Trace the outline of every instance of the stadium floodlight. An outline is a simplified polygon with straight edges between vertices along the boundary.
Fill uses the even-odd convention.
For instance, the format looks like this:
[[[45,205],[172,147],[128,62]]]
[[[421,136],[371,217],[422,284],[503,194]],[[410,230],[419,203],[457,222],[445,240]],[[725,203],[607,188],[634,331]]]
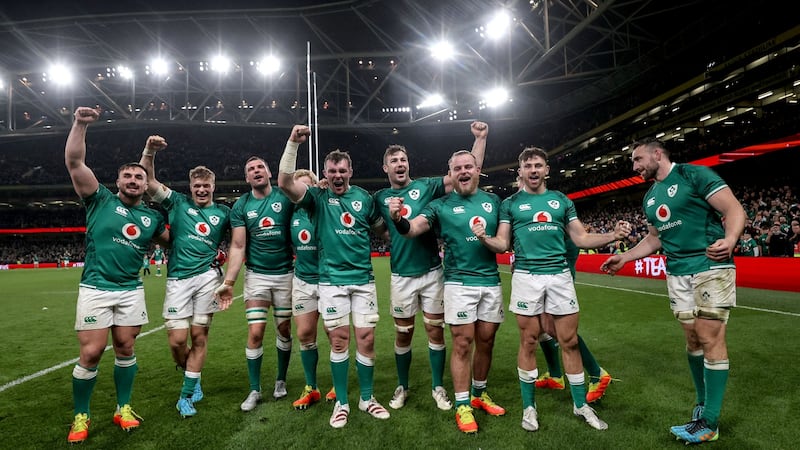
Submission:
[[[437,107],[444,103],[444,99],[440,93],[434,93],[425,98],[417,107],[419,109],[424,109],[428,108]]]
[[[68,67],[62,64],[58,63],[51,66],[48,72],[44,74],[44,78],[49,80],[58,85],[68,85],[72,83],[73,77],[71,72]]]
[[[509,95],[508,90],[502,87],[498,87],[492,89],[486,93],[482,102],[487,107],[496,107],[501,105],[509,101]]]
[[[442,61],[447,60],[453,58],[455,54],[455,50],[452,44],[447,41],[444,40],[433,43],[429,48],[432,57]]]
[[[124,65],[121,65],[116,68],[117,73],[122,79],[129,80],[133,78],[133,71],[128,67]]]
[[[268,55],[263,58],[257,62],[257,70],[261,73],[265,75],[270,75],[276,73],[280,70],[281,66],[281,60],[277,57],[273,55]]]
[[[765,92],[760,94],[757,96],[758,100],[762,100],[773,95],[773,91],[770,90],[770,91]]]
[[[222,74],[227,73],[230,69],[232,64],[231,60],[227,57],[222,55],[217,55],[212,58],[210,62],[210,70],[218,72]]]
[[[496,14],[487,24],[485,30],[485,35],[489,38],[495,40],[499,39],[507,35],[511,28],[511,18],[507,11],[503,10]]]
[[[160,57],[159,57],[152,60],[150,64],[147,68],[149,73],[156,75],[165,75],[169,72],[168,64],[166,60]]]

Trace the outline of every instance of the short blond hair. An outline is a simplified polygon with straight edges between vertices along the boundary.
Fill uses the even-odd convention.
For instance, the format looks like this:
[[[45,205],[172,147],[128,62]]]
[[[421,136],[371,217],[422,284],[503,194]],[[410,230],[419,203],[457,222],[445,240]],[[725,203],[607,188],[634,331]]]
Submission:
[[[214,172],[205,166],[200,165],[194,168],[189,171],[189,180],[199,179],[197,178],[204,179],[211,179],[212,183],[216,182],[215,181],[215,176]]]
[[[314,172],[310,170],[306,169],[297,169],[293,174],[293,180],[296,180],[304,176],[305,176],[309,177],[314,185],[318,184],[318,179]]]

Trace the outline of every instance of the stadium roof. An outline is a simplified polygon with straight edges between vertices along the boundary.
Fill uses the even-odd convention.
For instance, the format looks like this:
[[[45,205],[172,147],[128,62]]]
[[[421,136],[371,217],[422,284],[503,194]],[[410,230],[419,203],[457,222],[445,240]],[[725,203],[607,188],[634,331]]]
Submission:
[[[7,131],[67,126],[76,104],[98,104],[119,120],[143,117],[149,108],[161,109],[168,120],[252,124],[291,122],[307,115],[309,77],[314,83],[321,126],[405,126],[482,117],[538,124],[566,119],[593,120],[594,107],[628,99],[633,91],[666,89],[795,25],[793,16],[775,6],[757,6],[751,2],[711,0],[614,0],[422,1],[345,0],[336,2],[302,1],[270,1],[255,9],[253,1],[151,1],[7,3],[0,8],[0,71],[6,95],[0,96],[0,118]],[[510,31],[497,42],[486,38],[488,23],[498,10],[506,10],[512,19]],[[453,43],[454,58],[443,62],[432,58],[428,46],[443,38]],[[280,72],[265,77],[256,70],[258,62],[270,53],[284,60]],[[70,86],[56,85],[55,64],[62,64],[75,78]],[[230,71],[223,76],[212,70],[213,59],[221,54],[231,59]],[[434,109],[417,108],[432,93],[441,93],[442,104]],[[507,97],[488,99],[485,92],[498,86],[507,89]],[[155,75],[154,58],[164,58],[167,73]],[[486,101],[499,100],[502,106],[489,112]],[[123,66],[132,72],[133,80],[123,79]],[[21,123],[23,112],[37,120]],[[307,55],[312,76],[307,77]],[[227,112],[215,115],[220,106]]]
[[[558,160],[564,177],[579,177],[581,170],[600,169],[605,161],[621,161],[631,137],[652,136],[681,140],[683,136],[715,126],[748,127],[748,116],[760,115],[768,108],[795,108],[800,91],[800,27],[790,7],[733,0],[344,0],[333,2],[307,1],[121,1],[107,2],[7,2],[0,6],[0,151],[14,151],[13,141],[64,136],[76,105],[96,105],[103,109],[103,123],[94,126],[114,130],[151,128],[154,121],[171,126],[251,127],[281,130],[309,120],[309,103],[314,104],[312,122],[329,137],[366,132],[392,141],[405,127],[418,140],[464,135],[465,123],[478,119],[491,123],[493,148],[506,137],[547,148]],[[513,156],[484,168],[489,184],[508,184]],[[489,40],[490,22],[500,10],[508,13],[510,28],[499,40]],[[452,58],[442,61],[431,56],[431,45],[441,40],[452,43]],[[269,54],[282,60],[279,71],[263,74]],[[227,73],[214,70],[219,56],[228,58]],[[442,94],[438,106],[423,107],[430,94]],[[72,76],[72,83],[59,84],[59,74]],[[502,86],[507,94],[486,94]],[[47,196],[60,199],[57,189]]]

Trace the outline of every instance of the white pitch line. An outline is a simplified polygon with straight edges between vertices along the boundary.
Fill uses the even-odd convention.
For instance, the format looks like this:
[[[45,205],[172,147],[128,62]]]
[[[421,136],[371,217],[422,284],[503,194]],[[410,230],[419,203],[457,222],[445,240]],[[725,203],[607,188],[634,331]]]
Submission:
[[[4,385],[0,386],[0,393],[10,388],[60,369],[76,363],[79,359],[74,357],[74,359],[63,362],[51,367],[42,370],[30,375],[28,375],[12,381]],[[140,334],[137,339],[159,331],[166,327],[162,325],[160,326]],[[104,352],[112,348],[112,345],[105,346]],[[242,294],[233,298],[235,300],[242,297]]]
[[[0,392],[4,391],[10,388],[31,380],[48,374],[62,368],[75,364],[78,360],[78,358],[73,358],[75,359],[68,360],[51,367],[39,371],[12,381],[4,385],[0,386]],[[160,326],[140,334],[137,339],[159,331],[166,327],[162,325]],[[104,352],[112,348],[112,345],[105,346]]]
[[[668,297],[667,294],[656,293],[631,289],[585,283],[575,283],[587,286],[617,290],[647,295],[663,297]],[[764,308],[737,305],[736,309],[744,309],[762,312],[774,313],[775,314],[792,316],[796,317],[800,317],[800,313],[768,309]]]
[[[616,290],[633,293],[661,297],[668,297],[667,294],[644,291],[625,288],[587,283],[577,282],[575,284],[593,287],[595,287]],[[800,317],[800,313],[797,313],[770,309],[738,305],[737,304],[736,308],[777,314],[798,317]],[[511,273],[508,271],[500,271],[504,273]]]

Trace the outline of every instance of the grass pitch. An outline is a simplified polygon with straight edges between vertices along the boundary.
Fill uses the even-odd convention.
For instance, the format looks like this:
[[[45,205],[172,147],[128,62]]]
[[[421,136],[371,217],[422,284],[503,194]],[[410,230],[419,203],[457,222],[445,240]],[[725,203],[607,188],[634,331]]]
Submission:
[[[357,382],[354,365],[355,350],[351,348],[350,421],[344,429],[334,430],[327,424],[333,405],[320,403],[303,412],[290,407],[305,383],[296,344],[288,377],[289,397],[276,402],[270,396],[275,374],[274,331],[267,329],[262,383],[266,401],[247,414],[238,409],[248,390],[244,348],[247,334],[242,301],[236,301],[229,311],[215,315],[211,331],[208,360],[202,375],[206,399],[197,404],[198,416],[182,420],[174,408],[183,378],[171,360],[160,316],[166,277],[147,276],[145,282],[151,323],[145,326],[135,348],[139,365],[132,405],[145,418],[140,429],[126,434],[110,422],[114,408],[113,353],[107,352],[102,361],[92,402],[92,424],[85,448],[181,449],[290,448],[408,448],[499,449],[532,448],[643,449],[684,447],[669,435],[668,427],[688,421],[694,397],[680,328],[668,309],[665,282],[578,273],[577,287],[581,308],[580,332],[600,363],[616,380],[595,408],[610,427],[606,432],[594,431],[572,415],[569,391],[536,391],[541,429],[531,434],[520,427],[522,412],[516,369],[518,331],[511,313],[498,331],[488,391],[509,413],[499,418],[475,412],[481,430],[475,435],[463,435],[455,429],[454,412],[438,411],[431,398],[426,339],[419,320],[414,341],[410,399],[402,410],[391,410],[391,419],[379,421],[357,410]],[[66,448],[66,435],[72,418],[71,371],[79,349],[73,328],[79,268],[1,271],[0,364],[0,448]],[[719,441],[706,446],[717,448],[796,448],[795,430],[800,406],[795,369],[800,339],[800,296],[796,293],[741,289],[728,329],[731,372],[723,410]],[[388,308],[388,258],[374,259],[382,317],[376,331],[375,396],[386,407],[397,383],[393,353],[393,328]],[[329,347],[320,330],[318,379],[323,393],[330,387]],[[506,300],[510,289],[508,268],[501,265]],[[451,380],[447,369],[444,382],[452,399]],[[539,354],[540,371],[546,365]]]

